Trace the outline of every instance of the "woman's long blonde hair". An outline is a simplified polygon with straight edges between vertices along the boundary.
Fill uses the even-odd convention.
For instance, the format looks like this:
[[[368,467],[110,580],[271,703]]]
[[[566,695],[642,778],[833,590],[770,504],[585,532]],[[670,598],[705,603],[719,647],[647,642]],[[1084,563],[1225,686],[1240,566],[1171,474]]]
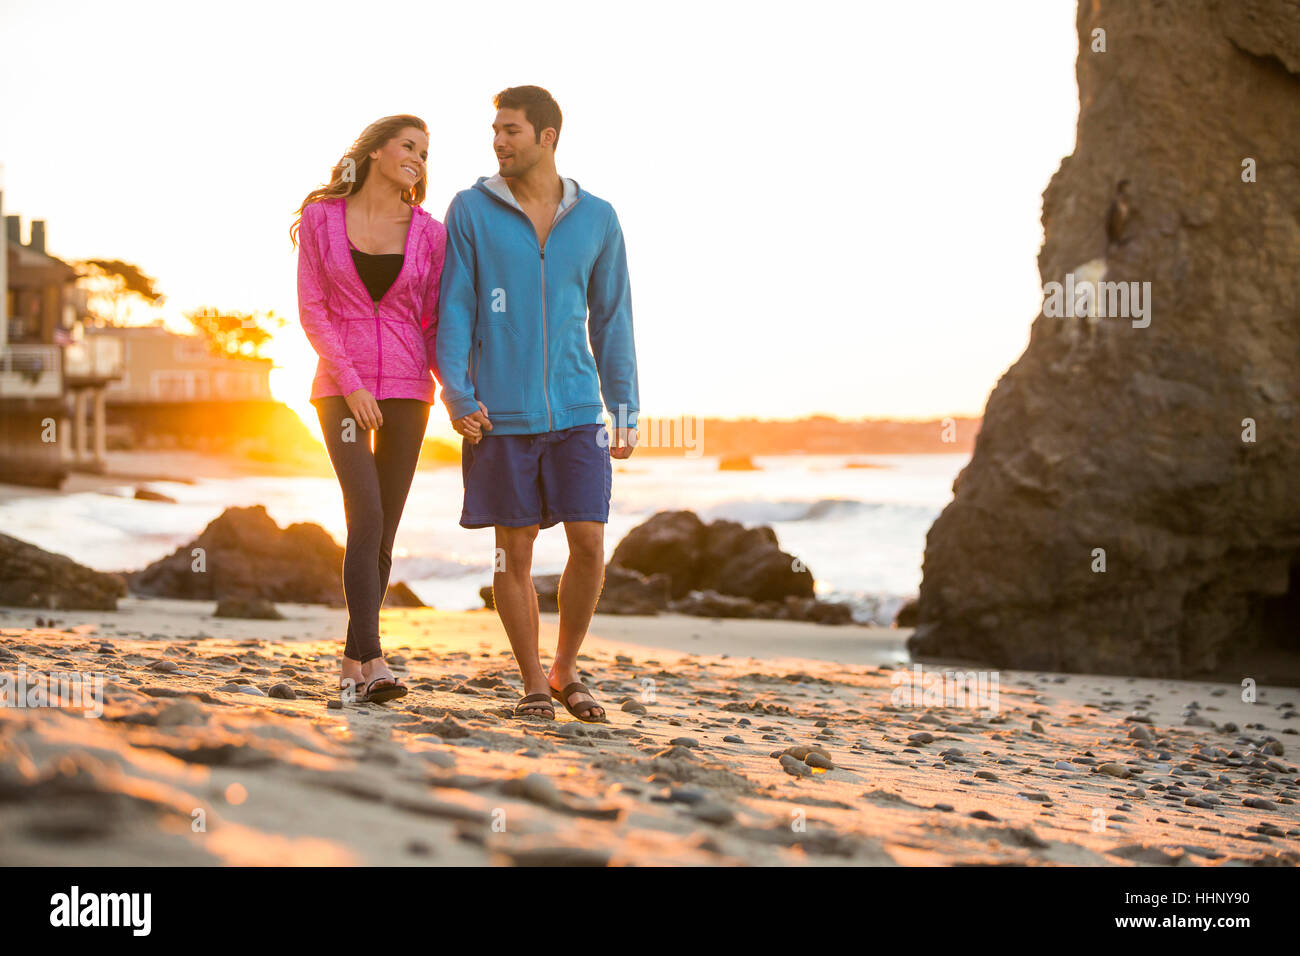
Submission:
[[[367,178],[371,163],[370,152],[381,148],[405,128],[416,128],[429,135],[425,121],[413,115],[402,114],[385,117],[368,125],[350,148],[333,167],[329,183],[310,191],[298,208],[290,232],[291,242],[296,246],[303,211],[309,204],[322,199],[347,196],[359,189]],[[403,194],[401,199],[409,205],[420,205],[425,198],[427,183],[427,172]]]

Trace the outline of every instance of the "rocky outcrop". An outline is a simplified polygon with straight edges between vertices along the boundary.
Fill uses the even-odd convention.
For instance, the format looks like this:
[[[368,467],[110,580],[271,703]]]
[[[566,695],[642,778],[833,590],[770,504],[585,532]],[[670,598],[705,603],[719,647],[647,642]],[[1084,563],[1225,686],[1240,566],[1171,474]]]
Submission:
[[[672,598],[681,598],[693,590],[712,590],[721,594],[750,598],[756,601],[782,601],[788,596],[813,597],[814,580],[811,571],[793,556],[780,550],[774,530],[766,526],[747,528],[737,522],[717,521],[705,524],[691,511],[661,511],[630,531],[616,547],[610,563],[648,574],[663,573],[670,577]]]
[[[1080,110],[1075,153],[1065,158],[1044,194],[1040,275],[1045,287],[1099,277],[1144,298],[1124,314],[1118,286],[1062,317],[1040,312],[1025,352],[991,393],[971,462],[954,483],[954,498],[929,531],[912,652],[918,655],[972,658],[1003,666],[1186,677],[1226,671],[1266,679],[1250,662],[1300,651],[1300,181],[1300,5],[1290,0],[1181,0],[1177,3],[1090,2],[1078,5]],[[1098,30],[1104,31],[1105,52],[1094,52]]]
[[[697,616],[725,618],[758,618],[802,621],[832,625],[850,624],[853,620],[852,608],[846,603],[825,601],[807,597],[788,596],[782,601],[756,601],[750,598],[727,595],[710,590],[689,592],[685,597],[670,602],[669,611]]]
[[[341,575],[343,550],[320,525],[299,522],[281,530],[262,505],[243,508],[229,508],[210,523],[198,537],[166,557],[129,576],[130,590],[139,595],[217,601],[227,598],[261,598],[274,602],[313,603],[344,606]]]
[[[126,586],[122,575],[96,571],[81,565],[67,556],[50,552],[11,536],[0,534],[0,606],[73,610],[116,610],[118,599],[127,595]]]
[[[846,604],[815,599],[811,572],[795,557],[779,550],[775,533],[767,525],[748,529],[732,521],[703,522],[691,511],[660,512],[630,531],[617,547],[606,569],[602,592],[596,608],[596,613],[652,615],[664,610],[696,616],[762,618],[844,624],[853,621],[852,608]],[[533,575],[540,612],[557,612],[559,575]],[[486,608],[494,608],[491,585],[479,589]]]

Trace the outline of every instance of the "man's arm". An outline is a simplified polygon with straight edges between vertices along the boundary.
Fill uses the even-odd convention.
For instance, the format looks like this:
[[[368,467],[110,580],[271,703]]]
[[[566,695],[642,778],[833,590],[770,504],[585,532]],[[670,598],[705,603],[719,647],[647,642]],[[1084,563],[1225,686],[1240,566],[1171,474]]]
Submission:
[[[602,397],[616,428],[636,426],[639,409],[638,379],[634,342],[630,286],[623,235],[617,216],[612,209],[603,246],[593,267],[587,290],[589,339],[599,374]],[[625,416],[620,420],[620,405]]]
[[[444,266],[441,277],[438,332],[435,344],[435,373],[443,384],[443,400],[453,421],[479,410],[469,370],[477,308],[475,252],[465,213],[458,198],[453,198],[445,217],[447,236]]]
[[[300,321],[310,343],[323,361],[330,375],[345,396],[362,388],[363,384],[343,346],[340,338],[329,318],[323,284],[324,272],[317,240],[318,223],[324,211],[319,203],[311,203],[303,210],[299,232],[299,250],[297,268],[297,284]]]

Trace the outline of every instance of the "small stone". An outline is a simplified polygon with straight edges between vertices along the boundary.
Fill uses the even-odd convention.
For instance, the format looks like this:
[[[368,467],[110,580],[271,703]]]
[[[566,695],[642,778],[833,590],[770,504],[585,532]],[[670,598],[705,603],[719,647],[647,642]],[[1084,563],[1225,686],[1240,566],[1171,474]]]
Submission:
[[[291,700],[297,699],[297,695],[294,689],[288,683],[277,683],[269,687],[268,696],[272,698]]]
[[[1115,777],[1126,778],[1133,776],[1132,772],[1129,768],[1117,763],[1109,762],[1098,765],[1094,771]]]
[[[788,754],[781,754],[779,758],[779,763],[786,772],[794,776],[805,777],[812,775],[812,770],[802,761]]]
[[[718,801],[704,801],[691,806],[690,812],[693,817],[702,821],[719,825],[724,825],[733,821],[735,815],[733,810],[728,806]]]

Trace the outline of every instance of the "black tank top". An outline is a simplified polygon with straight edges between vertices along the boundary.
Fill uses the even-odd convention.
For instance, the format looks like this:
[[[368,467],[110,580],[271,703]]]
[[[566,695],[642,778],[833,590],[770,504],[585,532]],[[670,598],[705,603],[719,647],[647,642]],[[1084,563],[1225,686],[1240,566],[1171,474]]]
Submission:
[[[358,274],[373,300],[377,303],[389,289],[400,273],[404,259],[404,254],[367,254],[351,246],[351,255]]]

